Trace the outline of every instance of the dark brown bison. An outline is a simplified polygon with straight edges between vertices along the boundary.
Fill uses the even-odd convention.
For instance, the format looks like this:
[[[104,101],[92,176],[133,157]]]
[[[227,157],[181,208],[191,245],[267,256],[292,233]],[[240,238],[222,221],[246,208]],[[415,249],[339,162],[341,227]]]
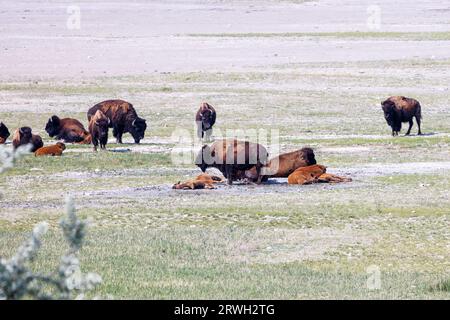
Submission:
[[[286,178],[293,172],[300,167],[304,167],[316,164],[316,161],[314,151],[310,148],[302,148],[302,149],[287,153],[282,154],[275,157],[271,159],[266,165],[261,168],[262,181],[266,181],[270,177],[275,177]],[[246,170],[242,178],[253,180],[257,178],[256,168],[251,168],[250,170]]]
[[[199,111],[198,109],[195,119],[197,124],[197,135],[200,140],[206,135],[206,140],[209,141],[212,133],[212,127],[215,123],[216,119],[216,111],[212,106],[205,102],[200,105]]]
[[[48,121],[45,128],[50,137],[54,137],[58,140],[63,140],[67,143],[76,143],[91,144],[91,137],[88,131],[84,127],[81,122],[75,119],[69,118],[62,118],[62,119],[55,115],[53,115]]]
[[[238,173],[249,169],[255,167],[257,177],[256,179],[257,183],[261,183],[262,176],[260,174],[262,166],[267,162],[268,152],[262,145],[245,141],[241,141],[234,139],[228,139],[224,140],[218,140],[209,146],[205,145],[199,153],[196,159],[196,165],[200,167],[204,173],[208,167],[213,167],[218,168],[227,179],[228,184],[232,184],[233,180],[239,179]]]
[[[89,132],[91,136],[94,147],[94,151],[96,151],[99,144],[101,149],[106,149],[106,146],[108,138],[108,134],[110,122],[109,118],[101,111],[97,110],[95,114],[90,118],[89,127]]]
[[[10,133],[8,129],[4,124],[3,122],[0,122],[0,144],[4,144],[6,141],[6,140],[10,135]]]
[[[402,124],[404,122],[409,122],[409,127],[406,135],[409,135],[413,124],[413,117],[415,117],[418,127],[418,135],[422,135],[421,128],[421,107],[420,103],[416,100],[411,98],[407,98],[403,96],[392,96],[386,100],[381,103],[382,108],[386,122],[392,129],[392,136],[398,135],[401,130]]]
[[[133,136],[135,143],[139,143],[144,137],[147,126],[145,119],[138,117],[138,116],[132,104],[122,100],[108,100],[99,103],[90,108],[87,114],[88,120],[89,122],[94,114],[95,114],[97,110],[101,110],[109,119],[110,123],[109,127],[113,128],[113,135],[116,139],[118,143],[122,143],[122,134],[128,132]]]
[[[30,144],[32,145],[31,152],[34,152],[40,148],[43,147],[43,143],[42,138],[38,135],[32,134],[32,129],[29,127],[23,127],[16,129],[16,130],[13,136],[13,141],[12,141],[14,149],[18,148],[19,146],[24,145]]]
[[[63,152],[66,148],[65,144],[61,142],[58,142],[54,145],[52,145],[39,148],[35,153],[35,156],[44,156],[48,155],[53,156],[61,156]]]

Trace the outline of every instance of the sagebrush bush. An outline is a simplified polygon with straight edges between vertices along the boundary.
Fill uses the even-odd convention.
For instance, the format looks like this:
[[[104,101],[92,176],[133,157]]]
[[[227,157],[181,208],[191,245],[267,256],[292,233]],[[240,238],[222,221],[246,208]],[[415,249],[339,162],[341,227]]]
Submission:
[[[78,253],[83,244],[87,224],[76,216],[73,200],[69,198],[66,201],[66,217],[61,220],[60,225],[69,249],[61,258],[57,270],[50,272],[36,272],[31,270],[30,266],[38,254],[41,244],[42,236],[48,231],[48,225],[45,221],[36,225],[29,239],[25,241],[11,259],[5,259],[0,256],[0,299],[65,299],[82,298],[84,293],[92,289],[101,282],[101,277],[94,273],[82,274],[79,263]],[[30,146],[19,147],[16,151],[10,151],[0,146],[0,174],[12,168],[17,159],[29,152]]]

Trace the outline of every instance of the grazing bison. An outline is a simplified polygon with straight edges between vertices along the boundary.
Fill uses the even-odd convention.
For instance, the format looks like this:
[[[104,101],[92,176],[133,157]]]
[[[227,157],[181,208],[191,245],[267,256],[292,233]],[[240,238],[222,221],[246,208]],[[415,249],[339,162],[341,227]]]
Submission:
[[[205,145],[199,153],[196,159],[196,165],[200,167],[204,173],[208,167],[213,167],[218,168],[227,179],[228,184],[232,184],[233,180],[237,180],[239,177],[238,175],[240,171],[244,171],[255,167],[256,173],[256,180],[258,184],[261,183],[261,168],[267,161],[268,154],[266,149],[262,145],[245,141],[241,141],[234,139],[228,139],[224,140],[218,140],[209,146]]]
[[[61,142],[58,142],[54,145],[52,145],[39,148],[35,153],[35,156],[44,156],[48,155],[53,156],[61,156],[63,152],[66,148],[65,144]]]
[[[99,103],[90,108],[87,114],[88,120],[89,122],[98,109],[103,112],[110,121],[109,127],[113,128],[113,135],[116,139],[118,143],[122,143],[122,134],[128,132],[133,136],[135,143],[139,143],[144,137],[145,131],[147,127],[146,120],[138,116],[132,104],[122,100],[108,100]]]
[[[420,103],[416,100],[411,98],[407,98],[403,96],[392,96],[381,103],[382,108],[386,122],[392,129],[392,136],[398,135],[401,130],[402,122],[409,122],[409,127],[406,135],[409,135],[413,124],[413,117],[415,117],[418,127],[418,135],[422,135],[420,124],[421,126],[421,107]]]
[[[326,168],[325,166],[316,164],[311,166],[303,167],[299,168],[293,172],[293,173],[288,176],[288,183],[291,184],[302,184],[300,185],[315,183],[313,182],[317,182],[318,178],[325,173],[326,173]]]
[[[205,102],[200,105],[199,111],[198,109],[195,119],[197,124],[197,135],[199,139],[202,139],[206,133],[206,140],[209,142],[212,131],[212,127],[215,123],[216,119],[216,111],[212,106]]]
[[[0,122],[0,144],[4,144],[6,141],[6,140],[10,135],[10,133],[8,129],[4,124],[3,122]]]
[[[222,178],[216,176],[203,173],[196,177],[195,179],[189,180],[183,183],[179,182],[171,187],[174,189],[180,189],[184,190],[193,189],[214,189],[214,184],[223,182]]]
[[[19,146],[24,145],[30,144],[32,145],[31,152],[34,152],[40,148],[43,147],[43,143],[42,138],[38,135],[32,134],[32,129],[29,127],[23,127],[16,129],[16,130],[13,136],[13,141],[12,141],[14,149],[18,148]]]
[[[95,114],[90,118],[89,127],[89,132],[91,136],[92,142],[94,146],[94,151],[97,151],[97,147],[100,143],[100,149],[106,149],[106,146],[108,138],[108,133],[110,122],[109,118],[101,111],[97,110]]]
[[[48,121],[45,129],[50,137],[55,137],[59,140],[63,140],[67,143],[74,143],[91,144],[91,137],[88,131],[84,127],[81,122],[75,119],[69,118],[62,118],[62,119],[55,115],[53,115]]]
[[[277,177],[286,178],[293,172],[298,168],[312,165],[316,164],[316,161],[314,151],[310,148],[302,148],[302,149],[280,155],[271,159],[266,165],[261,168],[261,173],[263,176],[262,180],[265,181],[270,177]],[[257,177],[256,168],[252,168],[249,170],[245,171],[244,175],[246,179],[255,180]]]

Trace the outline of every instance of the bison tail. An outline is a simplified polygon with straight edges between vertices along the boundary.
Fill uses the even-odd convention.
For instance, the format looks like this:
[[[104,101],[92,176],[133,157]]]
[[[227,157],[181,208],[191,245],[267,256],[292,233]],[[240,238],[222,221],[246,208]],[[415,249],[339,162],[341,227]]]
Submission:
[[[418,107],[417,114],[420,119],[422,119],[421,106],[419,102],[418,103]]]

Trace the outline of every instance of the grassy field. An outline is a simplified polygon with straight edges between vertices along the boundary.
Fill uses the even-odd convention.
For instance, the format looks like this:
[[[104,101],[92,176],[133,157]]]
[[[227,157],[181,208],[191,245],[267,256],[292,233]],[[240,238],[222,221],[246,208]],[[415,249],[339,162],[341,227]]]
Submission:
[[[51,114],[75,117],[86,123],[85,114],[89,106],[107,98],[120,97],[132,102],[149,124],[146,138],[140,146],[108,144],[109,151],[93,153],[90,146],[71,145],[62,158],[36,158],[31,155],[20,160],[15,168],[1,177],[0,186],[3,196],[0,201],[0,256],[9,257],[30,232],[35,223],[45,219],[52,226],[36,264],[39,269],[55,265],[63,247],[57,224],[64,212],[64,196],[74,196],[80,216],[92,219],[81,261],[85,271],[96,271],[105,281],[91,296],[121,298],[186,298],[278,298],[291,299],[314,298],[361,299],[380,298],[450,298],[450,129],[448,123],[450,112],[449,84],[450,60],[417,60],[279,65],[236,72],[158,73],[148,76],[94,79],[81,82],[47,80],[0,83],[2,102],[0,117],[10,128],[28,124],[50,142],[43,128]],[[201,100],[209,101],[218,111],[216,134],[227,129],[275,129],[279,131],[281,152],[312,146],[318,162],[327,166],[329,172],[351,176],[354,182],[337,185],[289,186],[283,181],[260,186],[234,185],[206,191],[171,190],[172,183],[195,176],[201,171],[193,165],[176,165],[171,162],[171,150],[177,144],[170,137],[175,129],[185,129],[194,134],[193,117]],[[380,101],[397,94],[416,97],[423,106],[423,136],[392,137],[381,112]],[[372,290],[367,286],[369,266],[376,266],[381,272],[381,288]]]

